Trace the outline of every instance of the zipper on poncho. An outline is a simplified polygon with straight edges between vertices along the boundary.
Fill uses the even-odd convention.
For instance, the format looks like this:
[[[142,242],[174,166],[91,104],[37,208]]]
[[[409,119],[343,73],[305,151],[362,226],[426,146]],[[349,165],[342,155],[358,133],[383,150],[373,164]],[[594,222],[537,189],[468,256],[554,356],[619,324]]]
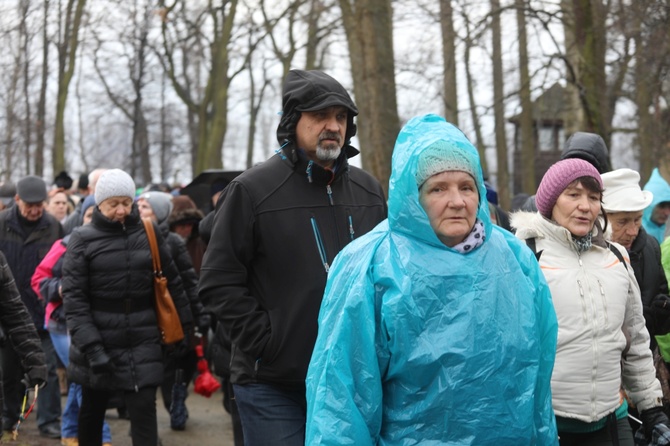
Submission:
[[[314,217],[311,217],[311,222],[315,239],[321,260],[324,267],[326,274],[329,270],[329,265],[327,260],[327,256],[324,244],[320,234],[316,220]]]

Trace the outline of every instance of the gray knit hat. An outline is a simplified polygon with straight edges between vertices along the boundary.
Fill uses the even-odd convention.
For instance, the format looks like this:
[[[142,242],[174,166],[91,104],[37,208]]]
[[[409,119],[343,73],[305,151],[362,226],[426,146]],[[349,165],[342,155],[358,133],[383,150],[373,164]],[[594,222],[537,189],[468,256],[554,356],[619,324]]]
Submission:
[[[159,224],[166,220],[169,216],[173,208],[172,195],[164,192],[156,191],[142,193],[137,199],[145,199],[149,204]]]
[[[98,180],[95,191],[95,203],[98,205],[108,198],[115,197],[129,197],[134,200],[135,196],[135,183],[129,174],[119,169],[112,169],[104,172]]]

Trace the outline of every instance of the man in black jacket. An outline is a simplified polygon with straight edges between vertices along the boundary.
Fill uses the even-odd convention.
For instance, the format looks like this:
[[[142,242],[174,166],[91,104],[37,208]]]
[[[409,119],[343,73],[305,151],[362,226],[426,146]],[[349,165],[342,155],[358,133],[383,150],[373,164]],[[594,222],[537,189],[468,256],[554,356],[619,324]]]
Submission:
[[[347,159],[359,153],[349,144],[357,129],[353,121],[358,111],[346,90],[336,80],[322,72],[293,70],[286,77],[283,90],[283,113],[276,133],[280,146],[275,156],[243,173],[230,183],[219,200],[210,240],[201,269],[200,294],[208,309],[224,327],[231,340],[232,354],[230,365],[231,380],[243,427],[245,444],[303,445],[306,407],[304,382],[317,331],[317,319],[329,267],[335,256],[347,243],[370,230],[386,217],[386,205],[382,188],[372,176],[348,164]]]
[[[41,435],[50,438],[60,438],[60,426],[59,419],[61,412],[60,389],[56,372],[56,354],[50,337],[44,327],[45,309],[30,285],[31,278],[37,266],[49,250],[54,242],[63,236],[62,226],[53,217],[44,211],[44,204],[47,197],[46,184],[41,178],[34,176],[26,176],[17,182],[16,206],[0,212],[0,249],[5,255],[23,302],[37,330],[46,359],[48,373],[46,387],[40,394],[40,402],[37,407],[37,422]],[[3,429],[11,430],[19,419],[23,392],[21,381],[25,373],[19,360],[20,354],[14,346],[8,345],[1,349],[5,403],[3,409]]]

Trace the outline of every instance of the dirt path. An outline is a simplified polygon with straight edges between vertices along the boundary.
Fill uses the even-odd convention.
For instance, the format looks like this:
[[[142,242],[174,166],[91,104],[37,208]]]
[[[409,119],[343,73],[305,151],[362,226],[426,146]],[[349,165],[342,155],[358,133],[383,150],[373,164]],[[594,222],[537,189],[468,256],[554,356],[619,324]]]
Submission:
[[[222,404],[222,393],[218,392],[209,399],[193,393],[191,387],[187,401],[190,416],[184,431],[172,431],[169,426],[169,417],[163,406],[159,391],[157,402],[159,435],[163,446],[233,446],[232,426],[229,415],[224,411]],[[3,445],[20,446],[60,446],[60,440],[53,440],[40,437],[33,413],[29,416],[28,420],[21,425],[18,438],[15,442],[3,435]],[[107,419],[112,431],[112,446],[132,446],[129,431],[130,424],[128,420],[119,419],[115,410],[108,410]],[[65,399],[61,401],[64,407]]]

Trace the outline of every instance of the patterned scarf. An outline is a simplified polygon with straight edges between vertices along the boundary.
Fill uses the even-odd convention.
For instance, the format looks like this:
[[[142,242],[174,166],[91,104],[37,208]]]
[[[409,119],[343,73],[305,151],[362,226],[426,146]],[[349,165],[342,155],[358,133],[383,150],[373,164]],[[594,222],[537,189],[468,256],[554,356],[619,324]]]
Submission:
[[[460,243],[451,248],[454,249],[461,253],[466,253],[470,252],[479,246],[485,241],[486,237],[483,223],[481,220],[477,219],[471,231],[465,239]]]
[[[572,236],[572,239],[579,253],[582,253],[587,251],[591,248],[592,244],[592,233],[590,232],[585,235],[586,236],[578,237]]]

